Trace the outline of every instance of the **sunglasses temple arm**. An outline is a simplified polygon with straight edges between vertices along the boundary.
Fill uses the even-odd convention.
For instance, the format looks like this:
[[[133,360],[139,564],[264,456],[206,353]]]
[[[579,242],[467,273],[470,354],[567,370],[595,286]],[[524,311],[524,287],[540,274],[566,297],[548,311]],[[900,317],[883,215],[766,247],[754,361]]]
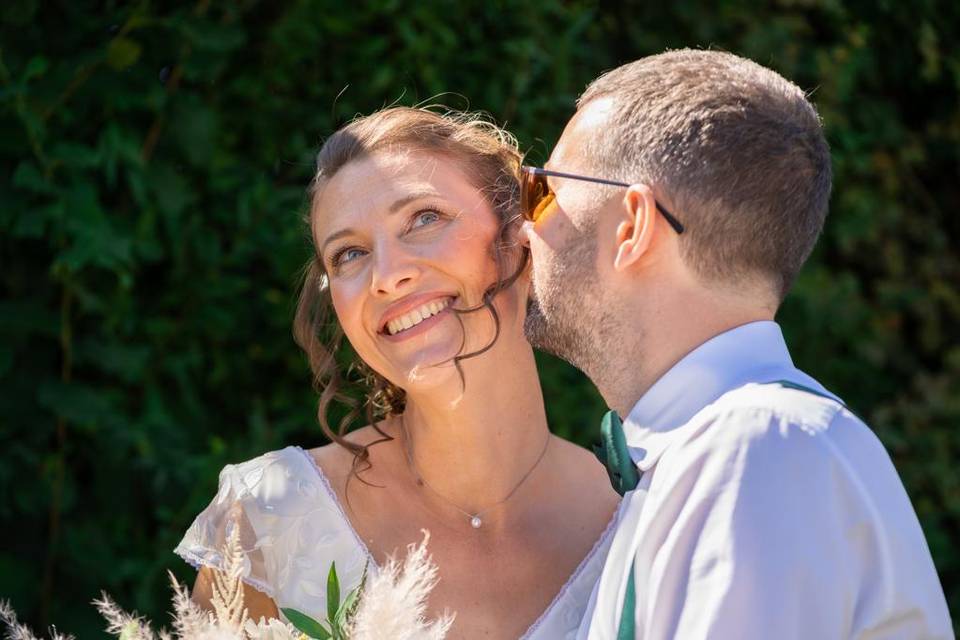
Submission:
[[[630,187],[629,183],[615,181],[572,174],[556,171],[547,170],[537,167],[525,167],[525,169],[534,175],[558,177],[590,182],[612,186],[625,187]],[[661,213],[670,225],[678,234],[682,234],[685,228],[681,222],[675,217],[664,207],[657,201],[656,206]]]
[[[590,177],[562,172],[543,169],[536,167],[527,167],[526,169],[535,175],[565,178],[619,187],[628,187],[631,186],[627,183],[599,178]]]
[[[677,234],[682,234],[685,230],[685,228],[681,222],[675,217],[664,207],[657,201],[656,206],[670,226],[675,230]]]

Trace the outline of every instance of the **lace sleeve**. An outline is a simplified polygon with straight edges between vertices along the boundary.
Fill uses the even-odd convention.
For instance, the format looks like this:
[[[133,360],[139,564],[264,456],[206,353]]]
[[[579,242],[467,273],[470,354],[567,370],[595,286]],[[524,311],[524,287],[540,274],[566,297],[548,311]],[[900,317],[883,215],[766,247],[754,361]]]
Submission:
[[[196,518],[174,551],[193,566],[222,567],[222,550],[233,527],[240,526],[239,540],[244,553],[243,581],[273,598],[279,607],[293,607],[304,613],[322,618],[326,615],[326,578],[331,566],[335,563],[344,593],[359,584],[365,570],[376,571],[376,566],[366,547],[351,526],[332,488],[313,458],[302,448],[290,446],[235,465],[228,465],[220,472],[218,492],[212,501]]]
[[[226,546],[226,541],[235,526],[240,526],[239,542],[244,554],[243,581],[274,599],[275,593],[266,570],[266,564],[262,547],[267,534],[256,530],[252,521],[256,521],[256,496],[250,491],[251,469],[244,469],[249,464],[225,466],[220,473],[218,492],[212,501],[195,519],[173,552],[198,569],[203,566],[221,569],[223,561],[222,553]]]

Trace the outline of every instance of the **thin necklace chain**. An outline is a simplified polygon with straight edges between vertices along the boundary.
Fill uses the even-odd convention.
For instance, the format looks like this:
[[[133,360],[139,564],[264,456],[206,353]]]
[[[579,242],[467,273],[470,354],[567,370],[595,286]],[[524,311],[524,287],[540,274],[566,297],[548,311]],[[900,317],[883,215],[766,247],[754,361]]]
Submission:
[[[403,434],[404,447],[409,467],[419,485],[426,487],[439,498],[466,516],[470,521],[471,526],[475,529],[479,529],[482,525],[481,515],[509,500],[532,474],[545,456],[550,442],[550,434],[548,433],[545,443],[538,457],[531,467],[520,479],[510,492],[501,500],[479,511],[472,513],[464,509],[435,489],[420,473],[413,455],[412,441],[401,418],[401,427]]]

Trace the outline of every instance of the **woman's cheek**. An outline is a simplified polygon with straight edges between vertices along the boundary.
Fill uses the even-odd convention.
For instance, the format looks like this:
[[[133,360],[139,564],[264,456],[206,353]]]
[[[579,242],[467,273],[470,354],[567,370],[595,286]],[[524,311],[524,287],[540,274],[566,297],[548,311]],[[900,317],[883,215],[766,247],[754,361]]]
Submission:
[[[453,265],[459,265],[463,272],[473,274],[492,281],[496,274],[496,265],[493,255],[493,247],[497,228],[477,225],[465,233],[461,232],[454,242],[446,242],[441,244],[443,254],[441,258],[444,264]],[[478,269],[478,265],[483,265],[483,269]]]
[[[356,345],[356,338],[363,334],[362,311],[362,297],[357,295],[356,288],[348,286],[331,286],[331,300],[338,320],[348,338]]]

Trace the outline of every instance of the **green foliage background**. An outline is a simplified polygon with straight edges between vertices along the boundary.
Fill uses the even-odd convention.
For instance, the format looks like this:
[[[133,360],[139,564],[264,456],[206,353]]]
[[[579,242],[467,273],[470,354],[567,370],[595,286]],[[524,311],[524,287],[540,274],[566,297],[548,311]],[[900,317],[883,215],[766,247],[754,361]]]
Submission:
[[[826,124],[835,164],[835,191],[825,236],[779,316],[799,364],[839,393],[870,422],[892,455],[920,517],[955,618],[960,616],[960,477],[954,466],[960,452],[960,215],[960,100],[960,5],[954,2],[799,0],[604,4],[573,0],[461,2],[200,1],[175,7],[144,3],[6,1],[0,11],[0,317],[0,591],[31,624],[52,622],[83,637],[102,637],[100,618],[87,603],[104,588],[126,606],[166,622],[168,567],[190,582],[194,572],[170,552],[195,515],[212,497],[220,467],[292,443],[320,445],[307,369],[289,330],[296,273],[309,254],[299,220],[316,150],[324,137],[353,116],[397,101],[407,105],[435,96],[455,107],[483,108],[512,129],[537,162],[544,160],[585,84],[604,69],[671,47],[716,47],[751,57],[810,89]],[[580,374],[544,358],[542,376],[554,430],[583,443],[591,441],[602,404]]]

